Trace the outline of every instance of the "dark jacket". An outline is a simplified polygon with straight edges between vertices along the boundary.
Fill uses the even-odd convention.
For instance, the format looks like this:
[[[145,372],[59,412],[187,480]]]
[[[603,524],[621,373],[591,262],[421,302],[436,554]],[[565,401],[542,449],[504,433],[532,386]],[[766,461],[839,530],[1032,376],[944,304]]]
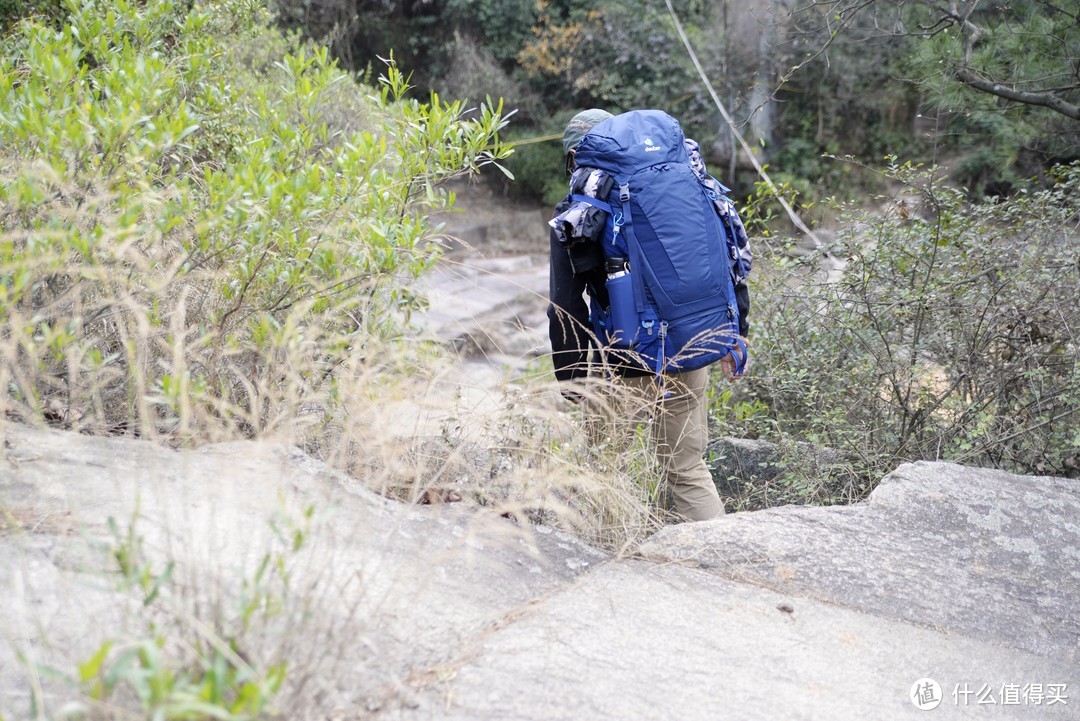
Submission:
[[[572,257],[570,252],[559,244],[553,231],[550,237],[549,307],[547,311],[553,363],[557,380],[563,382],[585,378],[588,374],[591,359],[594,366],[603,361],[616,373],[627,376],[648,374],[652,372],[628,354],[622,355],[609,354],[608,358],[600,358],[599,352],[589,344],[593,334],[589,319],[589,307],[584,295],[587,291],[591,298],[595,293],[602,300],[605,290],[602,262],[587,268],[581,267],[590,260]],[[575,259],[580,271],[575,273]]]

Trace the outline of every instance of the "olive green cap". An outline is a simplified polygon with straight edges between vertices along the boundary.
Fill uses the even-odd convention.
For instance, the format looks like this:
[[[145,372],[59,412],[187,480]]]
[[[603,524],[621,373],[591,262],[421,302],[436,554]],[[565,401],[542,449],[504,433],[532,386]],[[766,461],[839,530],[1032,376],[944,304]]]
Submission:
[[[612,114],[602,109],[593,108],[578,113],[568,123],[563,134],[563,141],[564,155],[569,154],[570,150],[574,149],[585,135],[596,125],[613,116]]]

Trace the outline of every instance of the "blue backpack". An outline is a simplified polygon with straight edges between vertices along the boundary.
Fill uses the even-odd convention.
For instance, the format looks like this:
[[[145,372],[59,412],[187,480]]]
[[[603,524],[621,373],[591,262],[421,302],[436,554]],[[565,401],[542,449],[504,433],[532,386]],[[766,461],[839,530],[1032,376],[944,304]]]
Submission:
[[[657,374],[698,369],[731,354],[736,361],[736,375],[742,374],[747,360],[746,343],[738,336],[739,316],[732,278],[731,248],[735,246],[709,195],[689,161],[681,128],[675,119],[659,110],[636,110],[609,118],[588,131],[576,149],[575,162],[579,169],[594,176],[589,188],[610,188],[606,198],[601,193],[573,192],[569,199],[579,207],[589,206],[602,210],[606,221],[598,232],[607,271],[607,305],[592,297],[590,320],[598,339],[608,347],[631,351]],[[604,184],[604,174],[614,181]]]

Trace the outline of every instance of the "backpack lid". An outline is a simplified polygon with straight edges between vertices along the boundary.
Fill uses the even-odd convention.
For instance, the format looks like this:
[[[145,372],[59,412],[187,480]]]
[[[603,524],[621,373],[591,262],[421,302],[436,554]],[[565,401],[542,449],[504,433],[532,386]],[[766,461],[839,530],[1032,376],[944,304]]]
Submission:
[[[584,135],[577,147],[575,158],[577,165],[600,168],[612,174],[622,182],[640,169],[663,163],[674,162],[689,163],[684,143],[684,135],[677,120],[663,111],[657,110],[636,110],[611,117],[596,125]]]

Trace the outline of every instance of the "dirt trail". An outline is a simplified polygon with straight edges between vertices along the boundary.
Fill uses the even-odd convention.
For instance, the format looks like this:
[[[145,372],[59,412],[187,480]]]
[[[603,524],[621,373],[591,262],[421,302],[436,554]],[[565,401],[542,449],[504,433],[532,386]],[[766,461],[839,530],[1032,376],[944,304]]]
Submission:
[[[546,317],[548,274],[548,245],[546,221],[551,210],[535,205],[524,205],[505,200],[492,193],[484,184],[456,187],[458,212],[438,216],[434,221],[445,224],[441,232],[447,239],[447,254],[421,281],[418,289],[430,300],[430,309],[412,318],[422,338],[434,339],[454,350],[454,363],[436,376],[419,383],[412,397],[397,402],[390,416],[398,420],[399,432],[420,436],[439,431],[448,421],[464,415],[488,419],[498,412],[506,385],[537,369],[548,349]]]

